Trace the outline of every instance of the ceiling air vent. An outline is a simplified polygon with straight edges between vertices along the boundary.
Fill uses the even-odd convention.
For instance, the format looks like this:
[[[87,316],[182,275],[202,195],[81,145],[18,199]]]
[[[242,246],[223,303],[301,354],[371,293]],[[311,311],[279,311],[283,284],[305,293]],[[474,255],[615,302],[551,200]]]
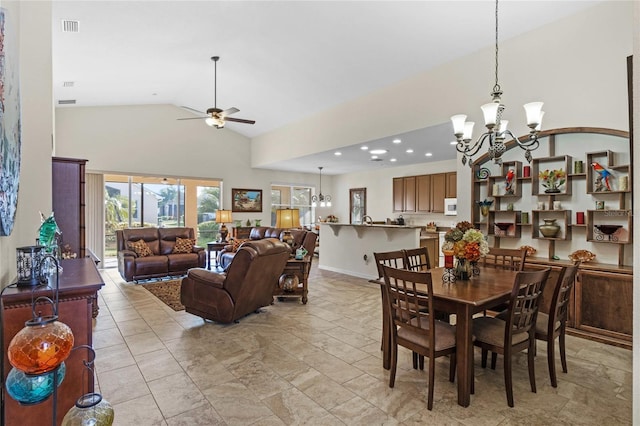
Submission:
[[[61,21],[62,27],[62,32],[65,33],[78,33],[79,31],[79,21],[71,20],[63,20]]]
[[[63,87],[69,88],[70,87],[74,87],[74,82],[72,81],[67,81],[63,82]]]
[[[381,158],[374,158],[376,159],[371,159],[371,161],[378,162],[380,162],[384,160]]]
[[[76,104],[76,100],[75,99],[72,99],[68,100],[59,100],[58,103],[60,105],[72,105]]]

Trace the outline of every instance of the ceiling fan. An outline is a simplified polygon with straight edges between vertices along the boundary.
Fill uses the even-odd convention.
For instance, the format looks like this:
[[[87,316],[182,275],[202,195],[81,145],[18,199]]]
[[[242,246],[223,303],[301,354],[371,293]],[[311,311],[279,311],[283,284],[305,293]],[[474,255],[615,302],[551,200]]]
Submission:
[[[234,107],[223,110],[217,107],[217,61],[221,58],[218,56],[214,56],[210,58],[214,63],[214,107],[207,109],[205,117],[201,117],[179,118],[179,120],[205,119],[206,124],[213,127],[216,127],[217,129],[224,128],[226,121],[236,122],[248,124],[254,124],[256,120],[251,120],[229,117],[229,116],[238,112],[240,110]],[[182,107],[202,114],[204,114],[203,112],[187,107]]]

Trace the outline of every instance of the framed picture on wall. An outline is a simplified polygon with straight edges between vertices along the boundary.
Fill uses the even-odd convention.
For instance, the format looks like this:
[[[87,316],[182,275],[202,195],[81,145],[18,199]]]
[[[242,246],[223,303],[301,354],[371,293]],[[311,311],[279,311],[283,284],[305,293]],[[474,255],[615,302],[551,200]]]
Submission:
[[[232,212],[262,212],[262,190],[252,189],[240,189],[232,188]]]

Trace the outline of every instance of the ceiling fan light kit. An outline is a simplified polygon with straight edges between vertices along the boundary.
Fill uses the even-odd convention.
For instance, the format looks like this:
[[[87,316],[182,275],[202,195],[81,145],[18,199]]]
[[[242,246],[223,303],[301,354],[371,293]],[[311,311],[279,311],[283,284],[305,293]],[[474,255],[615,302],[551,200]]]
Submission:
[[[177,120],[205,119],[205,124],[218,129],[224,128],[226,121],[248,124],[254,124],[255,120],[250,120],[230,117],[228,116],[240,111],[234,107],[224,110],[217,108],[217,63],[221,57],[218,56],[214,56],[210,59],[214,62],[214,107],[207,109],[205,117],[183,118]],[[192,111],[194,109],[186,107]],[[201,113],[200,111],[194,110],[195,111]]]
[[[521,149],[525,150],[525,157],[529,163],[532,159],[531,151],[539,147],[538,135],[544,113],[542,109],[543,102],[532,102],[524,105],[528,126],[530,130],[528,138],[518,139],[512,132],[507,129],[508,121],[501,118],[505,107],[501,102],[502,91],[498,81],[498,0],[496,0],[495,11],[495,83],[492,93],[492,102],[481,106],[487,131],[480,136],[475,142],[471,144],[474,122],[466,122],[467,116],[462,114],[452,116],[451,120],[457,141],[456,146],[457,151],[463,154],[461,161],[464,166],[468,161],[469,167],[473,165],[472,157],[476,155],[484,145],[485,141],[489,143],[488,157],[498,164],[502,162],[501,155],[506,151],[505,140],[509,136]]]

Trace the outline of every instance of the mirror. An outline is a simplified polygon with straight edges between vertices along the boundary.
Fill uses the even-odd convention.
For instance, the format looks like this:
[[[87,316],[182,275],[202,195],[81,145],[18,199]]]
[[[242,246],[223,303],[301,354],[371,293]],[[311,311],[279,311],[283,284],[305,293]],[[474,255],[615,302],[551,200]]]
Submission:
[[[363,219],[366,214],[366,188],[353,188],[348,191],[350,191],[350,204],[349,208],[350,214],[350,224],[363,224]]]

